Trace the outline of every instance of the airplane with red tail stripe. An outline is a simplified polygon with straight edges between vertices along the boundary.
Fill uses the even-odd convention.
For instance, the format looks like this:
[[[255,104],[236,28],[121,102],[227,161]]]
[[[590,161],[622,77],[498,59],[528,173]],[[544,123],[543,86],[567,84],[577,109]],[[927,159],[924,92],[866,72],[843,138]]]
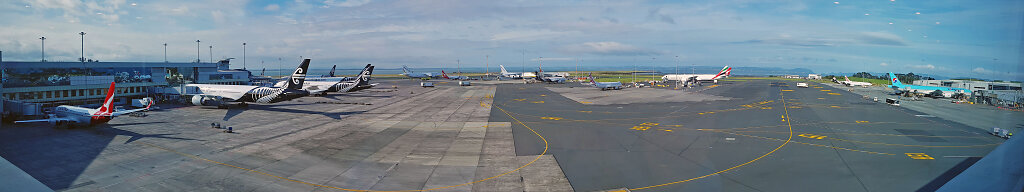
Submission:
[[[96,109],[85,108],[76,106],[62,105],[55,108],[53,114],[49,114],[50,117],[46,119],[15,121],[15,123],[47,122],[55,127],[87,126],[106,123],[114,118],[114,117],[139,111],[148,110],[154,102],[150,101],[146,108],[127,110],[115,111],[112,104],[114,99],[115,86],[115,82],[111,82],[102,106]]]

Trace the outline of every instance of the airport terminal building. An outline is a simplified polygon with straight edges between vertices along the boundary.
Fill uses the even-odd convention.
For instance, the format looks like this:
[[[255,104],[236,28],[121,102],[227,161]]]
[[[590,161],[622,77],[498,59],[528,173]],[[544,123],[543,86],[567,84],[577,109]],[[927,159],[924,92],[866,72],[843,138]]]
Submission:
[[[97,104],[101,102],[111,82],[116,82],[116,103],[125,104],[130,99],[149,97],[164,93],[167,88],[189,83],[222,84],[231,84],[244,85],[249,84],[251,74],[245,70],[229,70],[229,60],[223,60],[217,63],[182,63],[158,62],[2,62],[2,83],[0,89],[5,104],[1,106],[4,110],[5,115],[40,115],[42,109],[63,105],[82,105]]]

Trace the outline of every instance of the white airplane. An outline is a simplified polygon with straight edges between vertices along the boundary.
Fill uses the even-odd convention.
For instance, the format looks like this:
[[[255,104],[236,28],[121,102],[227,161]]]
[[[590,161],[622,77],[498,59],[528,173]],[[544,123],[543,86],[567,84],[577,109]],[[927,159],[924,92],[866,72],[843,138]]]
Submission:
[[[467,80],[470,78],[467,76],[451,76],[447,75],[442,69],[441,74],[442,72],[442,77],[446,79],[453,80]]]
[[[844,76],[845,81],[837,81],[834,76],[832,80],[832,81],[836,83],[842,84],[848,86],[864,86],[864,87],[873,85],[871,84],[873,83],[863,82],[851,81],[848,77]]]
[[[731,75],[731,67],[725,66],[719,73],[715,74],[668,74],[663,76],[661,80],[670,81],[668,80],[681,81],[685,81],[695,76],[697,81],[711,81],[715,83],[720,79],[725,78]]]
[[[519,73],[512,73],[507,71],[503,65],[499,65],[501,70],[501,72],[500,76],[515,79],[519,79],[523,78],[523,74]]]
[[[189,84],[185,85],[184,94],[192,95],[191,103],[195,105],[224,106],[229,102],[236,102],[245,107],[248,102],[268,104],[291,100],[297,98],[310,95],[308,91],[301,90],[307,71],[310,59],[304,59],[291,75],[285,87],[265,87],[245,85],[226,85],[204,84]]]
[[[369,63],[360,73],[360,74],[351,81],[344,81],[346,78],[341,78],[331,77],[336,80],[332,82],[328,81],[304,81],[303,83],[302,90],[307,91],[312,95],[325,95],[329,92],[351,92],[355,88],[363,84],[364,81],[368,81],[373,68]],[[283,87],[287,86],[288,81],[280,81],[275,84],[275,87]],[[371,88],[374,85],[370,85]]]
[[[409,69],[407,68],[408,67],[403,65],[402,70],[403,68],[403,72],[404,73],[400,74],[411,78],[431,78],[438,77],[439,75],[432,73],[416,73]]]
[[[594,77],[592,75],[588,74],[588,79],[589,79],[592,86],[596,87],[602,90],[602,91],[610,89],[619,90],[623,88],[622,84],[619,82],[596,82]]]
[[[49,119],[44,119],[19,121],[15,121],[15,123],[47,122],[54,127],[58,127],[87,126],[105,123],[113,119],[114,117],[130,113],[149,109],[153,105],[152,100],[146,108],[118,111],[114,111],[114,107],[112,106],[115,89],[115,83],[111,82],[102,106],[96,109],[92,109],[74,106],[62,105],[55,108],[53,114],[49,114]]]

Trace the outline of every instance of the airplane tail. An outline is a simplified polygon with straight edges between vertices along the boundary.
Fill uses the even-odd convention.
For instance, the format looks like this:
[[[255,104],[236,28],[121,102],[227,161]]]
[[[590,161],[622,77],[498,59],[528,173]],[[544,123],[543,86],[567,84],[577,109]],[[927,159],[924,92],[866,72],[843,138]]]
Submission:
[[[373,68],[370,64],[367,64],[364,68],[356,78],[356,84],[360,84],[365,81],[368,81],[369,75],[370,75]]]
[[[264,76],[265,70],[265,69],[264,67],[261,71],[260,76]]]
[[[103,105],[101,107],[97,109],[97,113],[92,115],[95,116],[109,116],[113,114],[114,110],[112,105],[114,98],[113,96],[115,91],[115,82],[111,82],[109,89],[107,91],[106,97],[105,97]]]
[[[501,70],[502,75],[503,74],[507,74],[508,72],[503,65],[499,65]]]
[[[447,74],[442,70],[441,69],[442,77],[446,79],[450,79],[448,75],[447,77]]]
[[[286,89],[301,90],[302,88],[307,71],[309,63],[310,63],[310,59],[304,59],[300,65],[295,70],[291,75],[289,78],[288,85],[287,83]]]
[[[895,74],[894,74],[891,72],[889,72],[890,82],[891,82],[893,86],[902,86],[902,84]]]
[[[727,66],[725,66],[716,76],[711,79],[718,79],[719,77],[728,76],[731,74],[731,68],[730,68]]]
[[[832,79],[832,82],[839,84],[841,84],[834,76]]]
[[[844,76],[845,81],[850,82],[850,79],[846,76]]]
[[[335,77],[335,73],[336,65],[332,66],[332,68],[328,75],[330,77]]]
[[[408,66],[403,65],[402,67],[403,73],[407,74],[411,74],[412,72],[412,70],[410,70],[406,67]]]
[[[597,86],[596,80],[595,79],[592,75],[592,73],[588,73],[588,78],[593,85],[596,86]]]

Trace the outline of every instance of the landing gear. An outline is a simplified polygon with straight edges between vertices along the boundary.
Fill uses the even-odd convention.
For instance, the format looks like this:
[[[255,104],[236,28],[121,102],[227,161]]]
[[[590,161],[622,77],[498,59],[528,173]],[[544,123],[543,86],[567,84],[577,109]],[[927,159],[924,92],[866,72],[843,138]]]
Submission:
[[[242,102],[237,105],[244,108],[248,107],[248,105],[249,104]]]

